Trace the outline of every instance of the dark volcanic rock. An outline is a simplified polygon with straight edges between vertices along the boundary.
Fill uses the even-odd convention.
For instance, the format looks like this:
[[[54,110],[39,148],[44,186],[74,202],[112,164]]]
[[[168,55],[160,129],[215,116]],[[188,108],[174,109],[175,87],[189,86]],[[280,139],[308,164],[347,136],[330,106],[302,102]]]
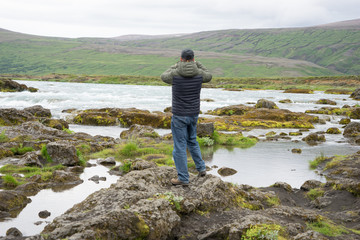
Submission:
[[[45,210],[44,211],[40,211],[38,214],[40,218],[46,218],[50,216],[51,214],[49,211]]]
[[[10,79],[0,79],[0,92],[19,92],[28,90],[28,91],[32,92],[36,92],[38,89],[31,87],[27,87],[26,85],[22,84],[21,84]]]
[[[4,191],[0,191],[0,211],[9,212],[16,210],[18,210],[24,208],[31,200],[24,195],[15,191],[3,190]]]

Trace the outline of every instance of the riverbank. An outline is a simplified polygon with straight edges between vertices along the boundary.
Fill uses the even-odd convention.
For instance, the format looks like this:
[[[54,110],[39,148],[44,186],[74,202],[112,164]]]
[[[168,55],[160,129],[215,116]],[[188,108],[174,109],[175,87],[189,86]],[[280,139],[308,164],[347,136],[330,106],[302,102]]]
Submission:
[[[281,90],[293,88],[307,89],[323,91],[327,90],[331,93],[333,89],[346,91],[341,94],[345,94],[356,89],[360,84],[360,76],[351,76],[334,76],[312,77],[290,77],[268,78],[227,78],[217,77],[213,78],[211,82],[202,86],[208,88],[242,89],[272,89]],[[20,80],[47,81],[62,82],[87,83],[116,84],[139,85],[166,86],[158,76],[137,76],[121,75],[117,76],[85,75],[63,74],[53,74],[42,76],[35,76],[15,74],[1,74],[0,78],[10,78]]]

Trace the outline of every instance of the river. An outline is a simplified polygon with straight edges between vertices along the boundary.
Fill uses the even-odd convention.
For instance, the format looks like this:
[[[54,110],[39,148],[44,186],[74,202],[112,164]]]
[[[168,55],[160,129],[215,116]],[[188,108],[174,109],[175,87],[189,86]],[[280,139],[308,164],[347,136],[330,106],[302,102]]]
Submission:
[[[286,140],[270,142],[262,140],[253,147],[245,149],[237,148],[204,149],[203,154],[207,165],[214,168],[208,173],[219,176],[215,167],[230,167],[238,171],[235,175],[223,177],[224,180],[238,184],[247,184],[257,187],[266,187],[278,181],[288,182],[293,188],[299,188],[306,180],[313,179],[325,181],[325,179],[309,169],[309,161],[321,155],[327,156],[351,154],[359,150],[358,146],[350,145],[342,135],[326,135],[327,142],[314,146],[309,146],[300,139],[309,133],[305,132],[304,136],[292,137],[293,141]],[[107,84],[17,81],[31,87],[39,88],[39,92],[0,93],[0,107],[21,109],[35,105],[40,105],[51,110],[53,118],[66,118],[67,114],[63,110],[73,108],[78,109],[101,108],[107,107],[126,108],[131,107],[153,111],[162,111],[171,104],[171,86],[142,86]],[[40,232],[44,226],[45,222],[37,226],[33,224],[37,221],[37,212],[45,209],[53,213],[46,221],[50,221],[55,217],[61,214],[74,204],[80,202],[88,195],[102,187],[108,187],[111,183],[116,181],[117,177],[109,177],[103,167],[89,168],[81,176],[86,182],[70,190],[54,193],[50,190],[44,190],[32,198],[32,202],[17,217],[0,223],[0,236],[5,234],[6,230],[15,225],[26,235],[32,235]],[[214,100],[214,102],[201,101],[201,109],[203,113],[216,108],[230,105],[243,104],[251,106],[261,98],[273,101],[282,109],[288,109],[294,112],[303,112],[310,109],[316,109],[327,105],[317,105],[316,101],[323,98],[335,101],[339,107],[346,104],[351,106],[359,103],[349,98],[349,95],[331,95],[318,90],[313,94],[292,94],[277,90],[263,90],[225,91],[221,89],[210,89],[204,88],[201,94],[202,99],[208,98]],[[118,126],[108,127],[85,126],[72,124],[69,129],[78,132],[84,132],[94,135],[102,135],[117,138],[124,129]],[[337,123],[342,117],[319,115],[320,118],[328,118],[325,124],[318,124],[309,132],[324,131],[330,127],[342,127]],[[260,129],[242,133],[246,136],[250,135],[261,136],[272,130],[278,133],[283,132],[298,131],[294,129]],[[94,187],[94,183],[87,180],[90,174],[107,175],[107,181]],[[295,154],[290,151],[294,148],[301,148],[302,154]],[[161,135],[170,132],[169,130],[157,129]],[[278,103],[284,99],[290,99],[292,103]],[[63,204],[64,199],[71,199],[64,204]],[[63,205],[62,209],[57,207]]]

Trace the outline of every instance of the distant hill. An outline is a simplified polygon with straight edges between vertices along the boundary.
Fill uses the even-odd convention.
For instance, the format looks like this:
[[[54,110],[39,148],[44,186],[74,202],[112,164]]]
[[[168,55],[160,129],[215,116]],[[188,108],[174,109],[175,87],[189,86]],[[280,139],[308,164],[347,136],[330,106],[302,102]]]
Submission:
[[[178,61],[181,49],[188,48],[194,49],[197,59],[206,65],[215,76],[222,77],[260,77],[346,75],[360,75],[360,19],[346,21],[305,28],[287,28],[277,29],[227,30],[211,31],[189,34],[152,36],[142,35],[130,35],[111,38],[80,38],[76,39],[33,36],[0,29],[0,73],[40,75],[52,73],[91,74],[106,75],[139,75],[158,76],[172,64]]]

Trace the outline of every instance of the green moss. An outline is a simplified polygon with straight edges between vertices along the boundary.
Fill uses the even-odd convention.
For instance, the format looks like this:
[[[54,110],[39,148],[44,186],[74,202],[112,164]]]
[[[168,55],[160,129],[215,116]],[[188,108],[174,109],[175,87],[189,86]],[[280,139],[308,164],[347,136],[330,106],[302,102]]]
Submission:
[[[286,239],[282,236],[280,235],[284,234],[284,229],[282,226],[274,224],[255,224],[257,225],[252,225],[249,229],[248,228],[243,236],[242,234],[241,240],[253,240],[258,239],[271,240]]]
[[[15,178],[11,175],[8,174],[2,177],[4,186],[8,188],[14,188],[21,184],[20,182],[15,179],[17,178]]]
[[[53,162],[49,154],[48,154],[46,145],[43,145],[41,149],[41,154],[47,161],[48,162],[50,163]]]
[[[254,138],[252,138],[244,137],[241,133],[233,134],[229,134],[219,133],[218,131],[214,131],[212,138],[214,141],[215,145],[234,146],[241,148],[248,148],[254,146],[257,142],[258,141]]]
[[[14,155],[22,155],[28,152],[34,151],[35,150],[31,147],[22,147],[22,145],[21,143],[19,147],[15,147],[11,148],[11,152],[12,151]]]
[[[150,231],[150,230],[149,226],[148,226],[140,215],[138,215],[138,218],[139,220],[136,224],[136,228],[138,229],[140,236],[139,236],[140,238],[138,239],[144,239],[149,235]]]
[[[310,168],[312,169],[316,169],[319,164],[323,162],[327,159],[324,155],[322,155],[320,156],[315,158],[314,160],[310,161],[309,160]]]
[[[56,170],[63,170],[66,168],[62,165],[58,165],[47,167],[40,168],[38,167],[26,167],[13,165],[9,164],[4,166],[0,168],[0,173],[7,174],[14,174],[12,173],[24,174],[24,178],[29,178],[35,175],[39,175],[41,176],[43,181],[47,181],[52,177],[52,173]]]
[[[307,227],[312,230],[316,231],[326,236],[332,237],[336,237],[341,235],[344,234],[348,234],[349,232],[345,227],[338,225],[337,225],[329,220],[320,220],[318,221],[307,223]]]
[[[276,196],[274,197],[267,197],[266,201],[269,206],[278,206],[280,203],[280,199]]]
[[[7,130],[3,130],[0,135],[0,142],[7,142],[9,140],[6,134],[5,135],[6,131]]]
[[[306,194],[309,199],[314,200],[318,198],[323,196],[324,195],[324,191],[322,189],[316,188],[314,189],[310,189],[310,191]]]

